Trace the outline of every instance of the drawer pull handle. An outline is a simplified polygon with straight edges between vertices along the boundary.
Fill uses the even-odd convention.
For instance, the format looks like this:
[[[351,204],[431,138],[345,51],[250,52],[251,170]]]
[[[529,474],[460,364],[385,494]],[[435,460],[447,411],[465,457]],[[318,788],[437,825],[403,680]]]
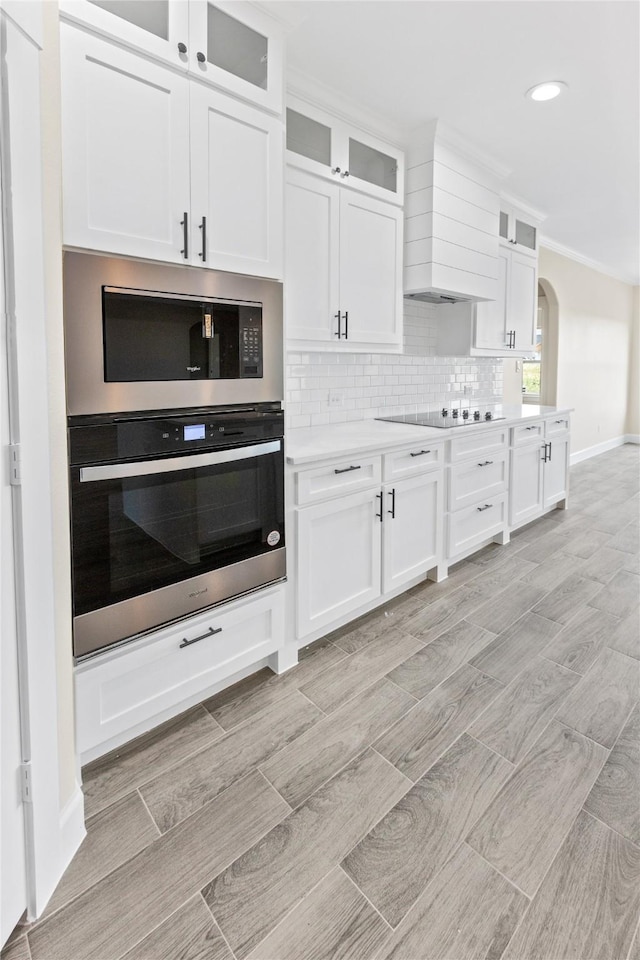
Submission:
[[[493,463],[493,461],[487,460],[483,462],[477,464],[479,468],[480,467],[483,467],[487,465],[492,465]]]
[[[179,648],[184,648],[200,641],[215,634],[222,632],[222,628],[215,628],[209,627],[207,632],[199,636],[189,640],[185,638],[183,640],[179,645]]]
[[[357,470],[361,469],[361,465],[352,465],[346,468],[335,468],[334,471],[335,474],[340,474]]]
[[[558,424],[566,424],[566,421],[561,419],[562,420],[556,420],[555,423]]]
[[[482,512],[492,507],[494,505],[492,504],[484,504],[484,505],[480,507],[476,507],[478,512]]]
[[[538,430],[538,427],[536,426],[528,426],[525,428],[527,431],[534,430]],[[555,421],[558,422],[562,422],[560,421]]]
[[[412,457],[416,457],[429,454],[432,450],[421,450],[418,452],[410,452],[410,456]]]

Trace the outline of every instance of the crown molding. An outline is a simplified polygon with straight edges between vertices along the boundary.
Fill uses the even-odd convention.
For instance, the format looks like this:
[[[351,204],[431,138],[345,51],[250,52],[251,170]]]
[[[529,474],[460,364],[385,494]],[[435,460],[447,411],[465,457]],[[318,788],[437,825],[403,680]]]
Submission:
[[[512,170],[504,164],[469,141],[458,131],[438,118],[429,122],[428,126],[433,126],[433,133],[439,142],[454,149],[468,160],[484,167],[492,174],[502,180],[509,176]]]
[[[286,87],[287,93],[296,97],[375,137],[385,140],[402,150],[406,149],[406,139],[402,128],[392,123],[388,119],[374,112],[357,102],[349,100],[344,93],[293,68],[287,68]]]
[[[523,200],[518,196],[501,191],[500,195],[502,200],[515,207],[526,216],[541,223],[546,219],[547,214]]]
[[[559,254],[598,272],[617,280],[633,286],[638,286],[640,283],[640,277],[613,270],[611,267],[598,261],[592,259],[542,234],[539,236],[539,244],[549,250]]]

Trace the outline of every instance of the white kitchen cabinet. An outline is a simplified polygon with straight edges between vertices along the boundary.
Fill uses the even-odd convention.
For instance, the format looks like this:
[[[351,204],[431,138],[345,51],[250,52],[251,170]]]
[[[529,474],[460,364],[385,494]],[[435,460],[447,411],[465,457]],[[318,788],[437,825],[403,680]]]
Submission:
[[[396,207],[359,193],[346,190],[306,172],[289,168],[287,172],[285,269],[286,283],[286,325],[289,344],[302,347],[320,343],[330,350],[341,350],[388,347],[400,348],[402,335],[402,211]]]
[[[402,205],[404,201],[404,156],[401,150],[354,127],[320,109],[294,97],[288,97],[286,118],[287,140],[287,163],[340,185],[355,189],[388,202]]]
[[[105,752],[118,742],[123,742],[140,732],[180,712],[219,688],[222,681],[281,649],[284,643],[284,617],[283,586],[256,592],[251,596],[224,604],[81,663],[75,671],[77,750],[85,762]]]
[[[387,454],[343,459],[295,472],[293,486],[295,501],[300,505],[294,512],[296,531],[295,541],[296,631],[298,640],[321,632],[371,606],[378,598],[394,593],[436,567],[441,562],[443,517],[442,444],[413,447]],[[381,485],[381,468],[389,481]]]
[[[378,598],[381,592],[381,553],[380,518],[382,494],[380,490],[371,489],[309,506],[296,511],[296,532],[297,636],[301,638]]]
[[[449,442],[449,464],[447,470],[447,517],[446,558],[449,563],[456,562],[495,537],[505,538],[507,534],[508,480],[507,460],[508,454],[508,433],[505,427],[474,430],[464,436],[456,437]]]
[[[511,445],[509,526],[513,529],[531,521],[568,498],[568,491],[570,435],[569,430],[569,417],[565,415],[548,421],[540,420],[512,428]]]
[[[63,241],[66,245],[171,262],[184,262],[182,220],[190,208],[189,134],[189,84],[185,77],[64,23],[61,23],[63,188]]]
[[[190,112],[191,146],[191,209],[192,213],[191,240],[193,246],[190,262],[203,262],[206,266],[258,276],[278,278],[282,276],[283,130],[279,120],[251,106],[239,103],[221,93],[196,84],[191,84]]]
[[[186,263],[268,277],[282,278],[282,176],[283,136],[280,121],[257,109],[195,83],[165,67],[62,22],[61,27],[63,178],[63,242],[67,246],[170,262]]]
[[[510,203],[501,198],[500,207],[499,234],[501,239],[511,244],[522,252],[537,255],[538,249],[538,238],[540,219]]]
[[[537,259],[500,244],[499,250],[497,299],[475,303],[459,303],[438,305],[434,308],[438,324],[437,355],[444,356],[528,356],[534,353],[537,311]]]
[[[61,17],[155,60],[169,64],[175,69],[198,77],[200,81],[231,93],[266,110],[281,114],[283,106],[283,33],[277,21],[251,3],[238,0],[156,0],[60,0]]]
[[[384,485],[382,538],[383,542],[383,594],[392,591],[434,567],[440,562],[442,538],[442,473],[438,470]]]

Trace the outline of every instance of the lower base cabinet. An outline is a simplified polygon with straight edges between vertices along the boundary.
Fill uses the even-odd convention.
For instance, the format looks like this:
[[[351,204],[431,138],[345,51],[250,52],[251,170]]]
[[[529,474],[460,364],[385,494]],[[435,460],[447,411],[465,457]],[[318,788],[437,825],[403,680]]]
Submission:
[[[221,682],[280,649],[284,641],[284,585],[259,591],[251,596],[224,604],[79,664],[75,672],[77,750],[84,762],[102,754],[116,745],[178,713],[212,693]]]
[[[509,488],[510,497],[509,516],[509,527],[514,529],[534,520],[568,497],[568,488],[570,445],[569,420],[565,418],[560,420],[535,423],[523,429],[536,431],[528,443],[521,432],[523,428],[513,428]]]
[[[511,450],[509,527],[518,527],[538,517],[543,509],[544,494],[543,489],[544,447],[538,442]]]
[[[295,568],[296,592],[296,635],[299,640],[358,612],[385,594],[394,592],[439,564],[441,559],[442,541],[443,492],[442,471],[427,463],[426,472],[381,484],[370,483],[367,489],[298,508],[295,512],[296,533]],[[347,467],[329,465],[325,472],[330,476],[334,473],[344,477],[345,484],[354,476],[360,478],[365,467],[370,464],[369,460],[355,460]],[[297,476],[297,490],[303,491],[307,489],[302,470]],[[375,469],[373,476],[380,477],[380,469]],[[308,472],[315,475],[323,469]]]

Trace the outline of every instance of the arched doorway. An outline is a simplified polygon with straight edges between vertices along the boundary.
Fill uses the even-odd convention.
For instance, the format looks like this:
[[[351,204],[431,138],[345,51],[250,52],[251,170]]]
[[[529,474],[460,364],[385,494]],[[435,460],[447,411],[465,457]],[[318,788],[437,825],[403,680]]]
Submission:
[[[557,402],[558,344],[559,310],[558,299],[550,282],[544,278],[539,278],[538,287],[538,296],[540,328],[541,333],[540,368],[540,394],[538,402],[542,404],[555,406]]]

